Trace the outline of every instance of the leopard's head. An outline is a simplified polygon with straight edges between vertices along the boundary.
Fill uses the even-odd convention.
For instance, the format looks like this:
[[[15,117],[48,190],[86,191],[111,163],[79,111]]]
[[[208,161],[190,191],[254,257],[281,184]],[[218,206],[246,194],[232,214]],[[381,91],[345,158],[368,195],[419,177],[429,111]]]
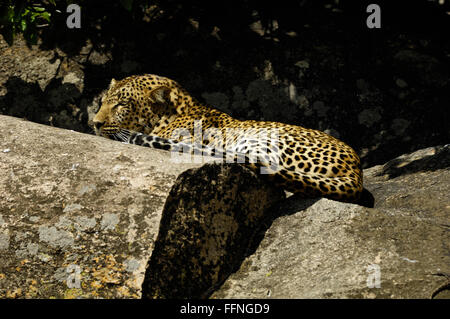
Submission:
[[[107,137],[113,138],[125,130],[145,133],[149,134],[162,123],[166,123],[170,118],[177,114],[177,109],[178,91],[176,83],[169,79],[153,75],[145,75],[141,76],[131,76],[119,81],[113,79],[106,94],[102,97],[101,107],[93,119],[92,123],[96,134]]]

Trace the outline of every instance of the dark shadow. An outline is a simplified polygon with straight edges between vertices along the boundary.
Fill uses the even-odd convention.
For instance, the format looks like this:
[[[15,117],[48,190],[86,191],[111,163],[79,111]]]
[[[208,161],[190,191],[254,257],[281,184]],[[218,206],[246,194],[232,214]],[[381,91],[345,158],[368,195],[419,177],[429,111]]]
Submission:
[[[371,192],[368,189],[364,188],[363,189],[363,190],[358,201],[355,203],[357,204],[364,207],[370,208],[374,208],[375,204],[375,198]]]
[[[46,109],[43,101],[44,99],[42,90],[37,83],[28,83],[17,77],[11,77],[5,84],[8,93],[4,96],[0,96],[0,109],[2,114],[28,119],[32,121],[44,124],[48,124],[45,114]]]
[[[265,232],[276,218],[284,214],[290,214],[312,205],[317,200],[283,201],[285,192],[260,179],[250,170],[238,164],[206,164],[199,168],[187,170],[178,176],[166,200],[163,210],[158,233],[152,254],[148,264],[142,291],[143,297],[152,298],[206,298],[234,272],[239,268],[246,257],[256,250],[264,236]]]
[[[294,214],[302,210],[305,210],[314,204],[322,198],[304,198],[300,196],[293,194],[278,204],[276,208],[276,218],[283,216],[286,216]]]
[[[447,145],[435,147],[435,155],[430,155],[425,157],[411,162],[405,165],[401,165],[405,161],[401,159],[394,159],[386,163],[382,171],[378,176],[387,175],[391,178],[394,178],[403,175],[410,174],[422,171],[434,171],[450,167],[450,144],[445,144]]]
[[[4,84],[8,94],[0,97],[0,108],[1,114],[22,118],[33,122],[75,130],[88,133],[89,129],[85,124],[88,119],[83,117],[87,115],[86,105],[79,104],[78,101],[81,95],[81,91],[72,83],[63,83],[61,78],[51,80],[46,86],[43,91],[38,83],[30,83],[25,81],[18,77],[12,77]]]
[[[215,291],[221,287],[231,274],[239,270],[242,264],[246,258],[254,254],[258,248],[261,242],[264,238],[268,229],[272,226],[273,222],[279,217],[291,215],[307,209],[321,198],[311,199],[307,199],[296,196],[291,196],[273,205],[273,207],[267,210],[267,215],[261,222],[256,229],[252,230],[251,234],[249,233],[247,248],[240,258],[229,272],[228,276],[222,281],[212,286],[205,292],[204,297],[209,298]]]
[[[272,225],[275,220],[283,216],[287,216],[298,213],[307,209],[322,198],[305,198],[299,195],[294,194],[273,205],[267,212],[266,218],[261,223],[251,236],[248,244],[248,248],[246,252],[232,270],[230,274],[238,271],[241,266],[243,261],[248,257],[254,254],[260,245],[265,236],[267,231]],[[364,189],[363,198],[359,205],[372,208],[374,207],[374,197],[368,190]],[[209,289],[208,296],[209,296],[221,286],[226,280],[228,277],[223,281]]]

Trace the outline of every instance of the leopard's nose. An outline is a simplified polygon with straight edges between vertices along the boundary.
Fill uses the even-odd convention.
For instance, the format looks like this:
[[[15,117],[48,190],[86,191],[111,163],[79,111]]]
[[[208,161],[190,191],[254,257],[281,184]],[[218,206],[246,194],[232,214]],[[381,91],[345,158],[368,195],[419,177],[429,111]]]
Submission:
[[[104,121],[93,121],[93,126],[94,124],[95,129],[100,130],[101,128],[105,123]]]

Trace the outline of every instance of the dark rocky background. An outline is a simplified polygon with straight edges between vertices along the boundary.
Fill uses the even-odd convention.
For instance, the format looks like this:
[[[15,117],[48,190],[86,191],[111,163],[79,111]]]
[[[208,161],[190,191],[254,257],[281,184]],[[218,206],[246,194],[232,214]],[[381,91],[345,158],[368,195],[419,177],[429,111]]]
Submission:
[[[366,28],[366,1],[340,1],[306,0],[287,3],[248,1],[155,1],[145,10],[138,10],[143,1],[134,1],[134,11],[125,11],[119,1],[90,1],[82,6],[82,28],[70,30],[65,25],[66,11],[53,15],[54,23],[40,31],[38,44],[30,45],[18,36],[11,47],[0,36],[0,113],[24,118],[37,122],[84,132],[92,132],[88,123],[98,109],[100,97],[112,78],[120,79],[133,74],[154,73],[175,79],[197,98],[240,119],[252,119],[278,121],[322,130],[340,138],[360,152],[364,167],[383,163],[401,154],[426,147],[449,143],[450,69],[450,1],[375,1],[382,9],[382,28],[377,30]]]

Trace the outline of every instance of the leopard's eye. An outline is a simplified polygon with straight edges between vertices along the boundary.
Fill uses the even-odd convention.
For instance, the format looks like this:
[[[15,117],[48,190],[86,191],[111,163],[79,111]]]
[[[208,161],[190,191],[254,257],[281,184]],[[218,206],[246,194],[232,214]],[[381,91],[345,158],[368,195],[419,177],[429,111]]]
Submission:
[[[116,105],[112,106],[111,110],[114,111],[118,110],[120,106],[120,108],[125,108],[126,106],[125,104],[117,103],[119,104],[114,104]]]

